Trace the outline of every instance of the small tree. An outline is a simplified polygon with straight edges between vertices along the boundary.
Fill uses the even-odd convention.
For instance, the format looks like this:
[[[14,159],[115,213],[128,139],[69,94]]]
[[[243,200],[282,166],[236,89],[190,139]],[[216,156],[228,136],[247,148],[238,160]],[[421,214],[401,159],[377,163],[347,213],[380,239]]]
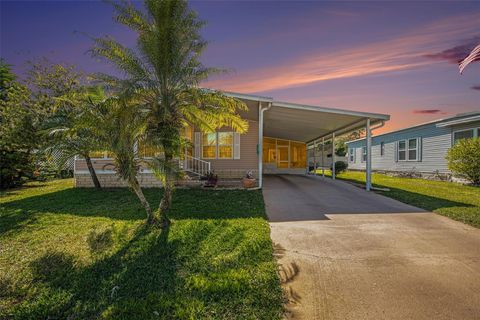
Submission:
[[[38,120],[35,103],[31,100],[31,92],[27,87],[16,81],[16,77],[11,71],[11,66],[0,60],[0,188],[6,188],[15,186],[20,184],[26,179],[31,178],[34,170],[34,159],[33,152],[38,145],[38,137],[36,128],[38,123]]]
[[[114,161],[113,168],[118,176],[123,179],[134,192],[147,213],[147,222],[151,224],[155,223],[155,218],[148,202],[144,195],[137,177],[141,165],[135,151],[135,143],[143,139],[146,129],[145,114],[140,108],[138,104],[131,98],[113,96],[100,100],[90,102],[90,106],[83,117],[83,122],[87,128],[95,127],[95,135],[102,147],[111,153]]]
[[[43,138],[42,145],[42,150],[49,154],[60,153],[61,156],[57,159],[58,165],[63,166],[68,160],[77,155],[82,156],[86,161],[88,169],[95,187],[100,188],[101,186],[90,158],[90,153],[99,150],[97,140],[93,133],[93,128],[87,128],[80,122],[89,99],[95,99],[99,95],[104,96],[98,89],[88,85],[87,77],[73,65],[67,64],[53,63],[44,58],[30,63],[26,81],[28,85],[32,90],[32,97],[36,102],[44,119],[41,125],[42,132],[46,133]]]
[[[146,114],[147,138],[150,143],[163,151],[164,157],[152,163],[160,166],[154,171],[160,175],[164,183],[164,192],[156,213],[160,226],[165,227],[169,225],[168,211],[171,206],[175,175],[174,168],[175,159],[182,151],[182,138],[181,133],[186,124],[191,124],[203,131],[211,132],[223,126],[231,127],[234,131],[242,133],[248,129],[248,122],[239,116],[238,110],[245,110],[246,106],[243,102],[226,96],[220,92],[205,90],[198,86],[218,69],[206,68],[201,62],[200,57],[207,44],[203,39],[200,32],[204,22],[198,19],[197,14],[190,8],[185,0],[145,0],[143,10],[126,1],[112,2],[115,20],[137,33],[137,44],[135,50],[125,46],[109,37],[97,38],[91,52],[94,57],[103,58],[112,63],[122,74],[122,78],[106,75],[98,75],[98,77],[121,92],[136,92],[138,103]]]
[[[61,152],[61,157],[58,159],[61,166],[69,159],[77,155],[82,156],[85,160],[95,188],[99,189],[101,186],[90,157],[91,152],[98,151],[101,147],[95,132],[98,124],[91,124],[89,127],[84,120],[84,115],[88,110],[89,106],[88,102],[94,100],[103,98],[103,92],[100,92],[98,88],[85,88],[83,92],[72,92],[56,99],[56,103],[60,102],[60,107],[55,109],[53,115],[48,118],[44,125],[45,131],[48,132],[48,138],[45,144],[44,150],[48,153]]]
[[[466,178],[476,185],[480,184],[480,138],[476,138],[472,139],[463,139],[459,141],[449,150],[446,158],[448,162],[448,167],[453,173]]]
[[[336,138],[335,141],[335,154],[338,156],[344,156],[347,154],[348,150],[346,142],[357,139],[361,138],[364,134],[365,133],[365,129],[359,129],[357,130],[352,132],[346,135],[341,136]]]

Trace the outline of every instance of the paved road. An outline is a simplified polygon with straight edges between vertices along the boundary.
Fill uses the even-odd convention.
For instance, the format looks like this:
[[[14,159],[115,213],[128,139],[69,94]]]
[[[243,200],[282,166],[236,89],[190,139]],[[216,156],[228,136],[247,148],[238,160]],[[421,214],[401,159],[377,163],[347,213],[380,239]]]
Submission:
[[[271,235],[281,267],[281,275],[289,298],[287,318],[296,319],[480,319],[480,230],[432,213],[426,212],[379,195],[367,192],[344,182],[312,177],[283,175],[285,176],[266,176],[263,190],[268,214],[271,220]]]

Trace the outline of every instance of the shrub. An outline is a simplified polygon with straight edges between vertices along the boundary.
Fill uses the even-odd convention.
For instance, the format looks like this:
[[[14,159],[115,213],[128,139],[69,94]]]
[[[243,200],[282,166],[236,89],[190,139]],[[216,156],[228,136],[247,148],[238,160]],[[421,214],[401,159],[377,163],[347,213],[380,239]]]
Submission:
[[[480,138],[476,138],[472,139],[463,139],[459,141],[449,150],[446,158],[448,162],[449,169],[455,174],[465,178],[476,184],[480,184]]]
[[[347,163],[343,161],[336,161],[335,164],[335,171],[337,174],[345,171],[348,167]]]

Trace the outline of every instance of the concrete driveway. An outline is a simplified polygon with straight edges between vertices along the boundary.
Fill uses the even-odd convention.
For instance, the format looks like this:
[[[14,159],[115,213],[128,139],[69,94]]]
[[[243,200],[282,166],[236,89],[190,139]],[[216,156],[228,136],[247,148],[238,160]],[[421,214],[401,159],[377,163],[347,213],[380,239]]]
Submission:
[[[275,247],[275,252],[281,266],[280,273],[289,299],[287,318],[298,319],[480,319],[480,230],[432,213],[415,208],[376,194],[367,192],[344,182],[331,180],[327,178],[283,175],[285,176],[265,176],[263,191],[271,227],[271,234]]]

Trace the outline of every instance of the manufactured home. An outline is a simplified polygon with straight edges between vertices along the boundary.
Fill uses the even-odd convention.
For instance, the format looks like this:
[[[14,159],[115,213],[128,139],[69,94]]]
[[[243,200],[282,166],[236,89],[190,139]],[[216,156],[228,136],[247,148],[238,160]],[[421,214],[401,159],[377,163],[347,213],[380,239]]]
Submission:
[[[373,171],[400,173],[409,173],[425,177],[450,179],[451,175],[445,158],[450,147],[461,139],[480,137],[480,111],[455,115],[448,118],[440,119],[372,137],[372,148],[371,154]],[[356,170],[365,170],[367,154],[366,138],[347,142],[348,150],[348,168]]]
[[[228,128],[222,128],[214,133],[199,132],[195,127],[186,128],[185,135],[192,142],[190,148],[186,148],[183,157],[178,159],[180,168],[188,173],[190,177],[200,177],[212,171],[221,179],[230,180],[238,180],[245,176],[246,171],[251,171],[257,179],[258,186],[262,187],[262,174],[305,174],[308,170],[307,148],[326,138],[330,138],[361,128],[369,128],[389,120],[389,115],[354,111],[277,101],[273,98],[235,93],[225,93],[230,96],[242,100],[248,107],[248,111],[242,111],[241,116],[249,122],[249,130],[242,135]],[[109,187],[126,185],[115,174],[108,152],[92,153],[92,162],[102,185]],[[88,187],[93,185],[84,159],[76,158],[75,163],[74,176],[77,187]],[[149,187],[162,185],[154,176],[151,170],[146,165],[141,168],[139,180],[142,186]],[[146,161],[157,154],[149,145],[137,145],[138,157]]]

